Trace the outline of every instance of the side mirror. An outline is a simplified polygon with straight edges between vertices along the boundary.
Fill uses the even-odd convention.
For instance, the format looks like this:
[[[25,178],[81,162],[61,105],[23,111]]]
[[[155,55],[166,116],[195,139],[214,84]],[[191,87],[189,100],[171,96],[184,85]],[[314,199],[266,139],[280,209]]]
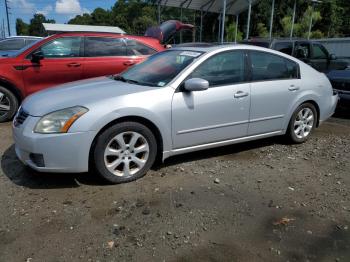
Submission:
[[[337,58],[335,54],[330,54],[329,57],[330,60],[336,60]]]
[[[43,55],[42,51],[37,51],[33,53],[31,57],[31,62],[36,63],[40,63],[40,60],[44,59],[44,55]]]
[[[209,83],[207,80],[199,78],[191,78],[193,79],[186,80],[184,84],[184,90],[191,92],[194,91],[203,91],[208,89],[209,87]]]

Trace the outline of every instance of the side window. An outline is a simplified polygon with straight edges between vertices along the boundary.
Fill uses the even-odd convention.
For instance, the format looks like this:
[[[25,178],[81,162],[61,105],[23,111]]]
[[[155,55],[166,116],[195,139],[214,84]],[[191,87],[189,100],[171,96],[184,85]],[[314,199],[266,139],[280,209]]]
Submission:
[[[17,50],[21,49],[24,45],[24,40],[22,39],[7,39],[9,40],[4,40],[0,42],[0,50]]]
[[[295,49],[295,57],[299,58],[300,59],[310,58],[310,44],[308,43],[298,43]]]
[[[28,45],[33,44],[33,43],[38,41],[40,39],[26,39],[25,41],[25,45]]]
[[[280,56],[263,52],[251,51],[250,53],[251,65],[252,81],[261,81],[283,79],[298,78],[298,65],[294,62]]]
[[[157,52],[153,49],[137,41],[129,39],[126,39],[127,47],[127,55],[130,56],[134,56],[134,55],[138,56],[143,55],[151,55]]]
[[[86,37],[85,42],[85,56],[88,57],[94,57],[115,56],[125,56],[126,54],[126,47],[124,42],[123,39],[119,38],[101,37]]]
[[[313,57],[311,58],[318,59],[327,59],[328,57],[328,55],[322,46],[317,44],[314,44],[313,47]]]
[[[291,42],[279,42],[275,44],[274,47],[275,50],[282,52],[289,55],[292,55],[293,47],[293,43]]]
[[[243,51],[231,51],[227,52],[223,52],[219,54],[213,56],[209,58],[201,64],[194,70],[190,76],[192,78],[199,78],[206,79],[209,83],[210,86],[228,85],[243,82],[245,79],[245,56]]]
[[[81,38],[79,37],[63,37],[54,40],[43,46],[40,49],[43,54],[45,58],[61,58],[74,57],[78,57],[80,56],[80,52]]]

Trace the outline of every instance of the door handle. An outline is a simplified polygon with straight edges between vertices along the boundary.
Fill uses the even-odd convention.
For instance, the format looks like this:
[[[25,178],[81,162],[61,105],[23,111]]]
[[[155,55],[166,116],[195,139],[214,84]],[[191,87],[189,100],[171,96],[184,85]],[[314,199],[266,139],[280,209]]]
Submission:
[[[290,91],[296,91],[300,89],[300,87],[292,85],[287,89]]]
[[[82,65],[79,63],[73,62],[66,65],[69,67],[79,67]]]
[[[245,97],[249,95],[247,92],[239,91],[234,94],[234,98],[240,98]]]
[[[130,66],[135,64],[137,62],[133,61],[125,61],[123,64],[127,66]]]

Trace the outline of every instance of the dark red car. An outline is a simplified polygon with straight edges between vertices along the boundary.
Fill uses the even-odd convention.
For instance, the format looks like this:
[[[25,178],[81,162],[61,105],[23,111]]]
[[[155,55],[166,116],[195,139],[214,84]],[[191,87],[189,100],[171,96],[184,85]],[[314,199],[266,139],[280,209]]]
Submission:
[[[64,83],[87,78],[119,73],[129,67],[144,60],[149,55],[164,50],[164,47],[158,39],[152,37],[134,36],[121,34],[105,33],[60,33],[46,38],[38,42],[25,50],[21,50],[9,57],[0,57],[0,122],[8,120],[12,118],[22,100],[30,94],[48,87]]]

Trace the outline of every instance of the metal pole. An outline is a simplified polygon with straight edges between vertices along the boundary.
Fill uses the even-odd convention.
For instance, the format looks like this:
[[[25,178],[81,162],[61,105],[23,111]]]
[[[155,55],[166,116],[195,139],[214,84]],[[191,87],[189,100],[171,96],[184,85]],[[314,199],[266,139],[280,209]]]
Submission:
[[[9,14],[8,9],[9,9],[7,0],[5,0],[5,8],[7,21],[8,31],[8,35],[11,36],[11,33],[9,19]]]
[[[221,30],[221,14],[220,12],[218,19],[218,40],[216,41],[220,42]]]
[[[236,21],[235,36],[235,43],[237,43],[237,39],[238,29],[239,15],[238,13],[236,16]]]
[[[249,4],[248,15],[247,27],[246,38],[248,41],[249,37],[250,24],[251,14],[251,0],[248,0]]]
[[[309,26],[308,37],[307,39],[310,39],[311,31],[312,27],[313,17],[314,3],[312,3],[311,8],[310,22]]]
[[[226,0],[223,0],[223,9],[222,14],[221,29],[221,43],[225,42],[224,41],[225,26],[225,22],[226,8]]]
[[[293,33],[295,20],[296,10],[296,1],[298,0],[295,0],[294,3],[293,13],[292,22],[290,36],[291,39],[293,37]]]
[[[183,17],[183,9],[181,4],[180,13],[180,20],[182,23]],[[183,42],[182,31],[181,29],[180,31],[180,43],[182,43]]]
[[[159,1],[158,4],[158,24],[160,25],[161,20],[161,16],[160,11],[161,13],[160,5],[161,1]]]
[[[203,20],[203,11],[201,8],[200,22],[200,42],[202,42],[202,34]]]
[[[272,0],[271,14],[270,21],[270,28],[269,37],[271,40],[272,36],[273,22],[274,15],[274,12],[275,0]]]

